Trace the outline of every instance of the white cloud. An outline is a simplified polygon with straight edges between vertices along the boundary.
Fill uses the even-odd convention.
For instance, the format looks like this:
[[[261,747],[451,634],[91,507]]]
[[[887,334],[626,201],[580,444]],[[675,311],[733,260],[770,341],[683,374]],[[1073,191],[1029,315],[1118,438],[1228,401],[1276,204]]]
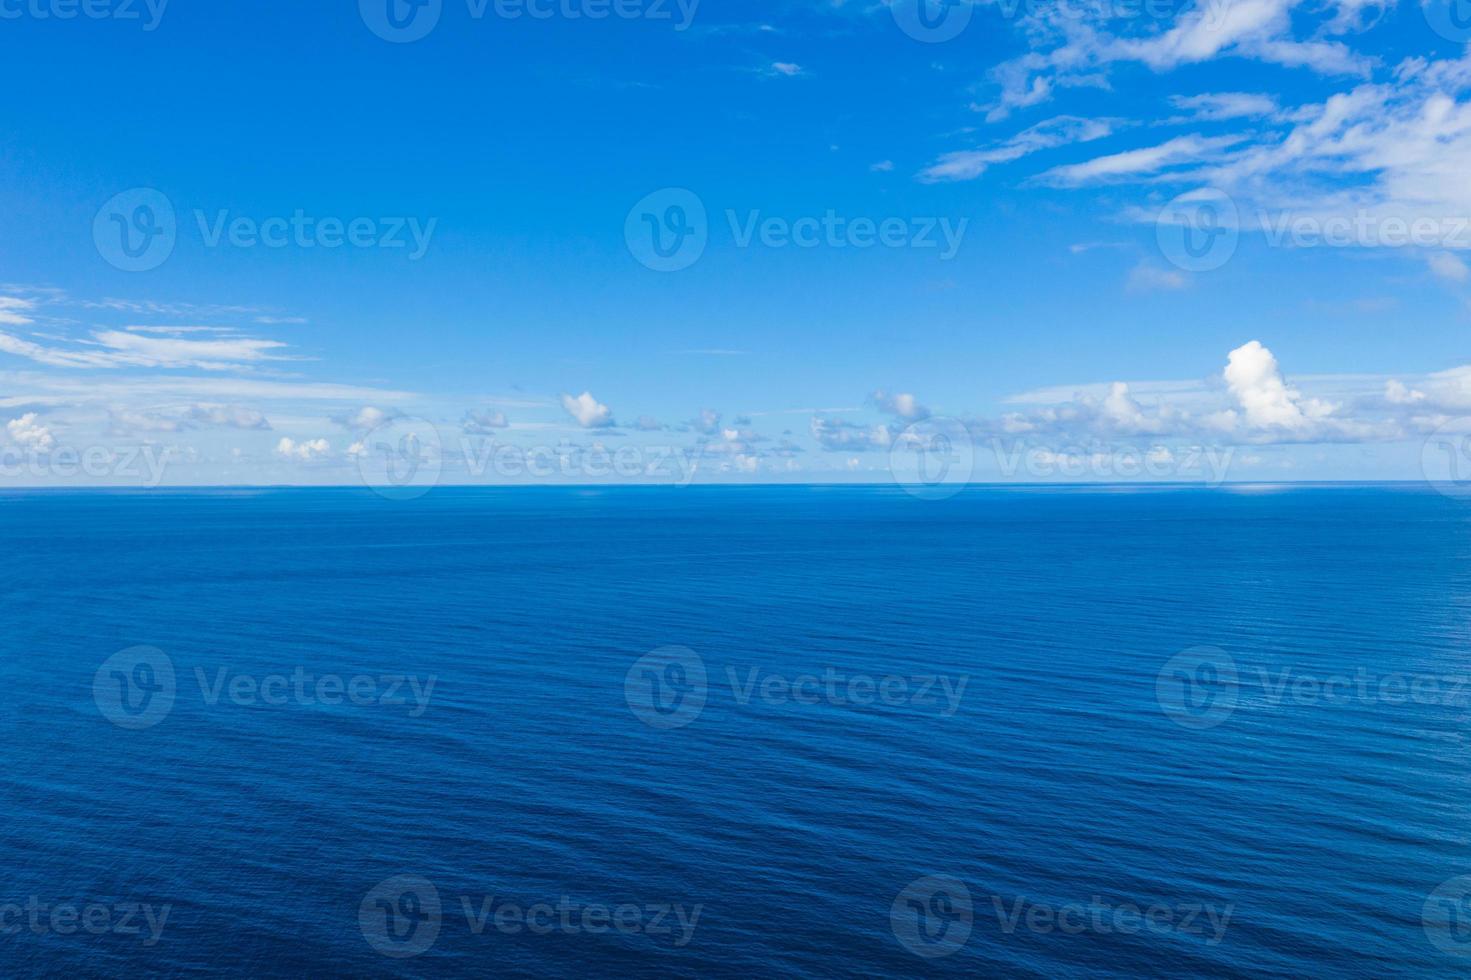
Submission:
[[[1170,99],[1171,104],[1176,108],[1189,113],[1185,120],[1168,120],[1173,121],[1220,121],[1244,118],[1267,118],[1276,116],[1282,110],[1274,97],[1268,95],[1234,92],[1221,93],[1206,93],[1193,96],[1174,95]]]
[[[795,63],[778,61],[771,63],[766,70],[766,74],[773,76],[790,77],[795,77],[805,73],[803,67]]]
[[[1385,400],[1394,405],[1413,405],[1425,401],[1427,396],[1423,391],[1412,389],[1397,379],[1391,379],[1386,383],[1385,392]]]
[[[466,412],[461,422],[461,428],[464,433],[474,435],[492,435],[496,430],[505,429],[509,424],[504,413],[492,410],[481,412],[472,411]]]
[[[162,375],[79,377],[29,372],[0,372],[0,381],[11,397],[50,404],[80,404],[150,399],[176,398],[191,401],[229,402],[246,400],[291,401],[361,402],[368,398],[383,401],[404,401],[416,397],[414,393],[322,382],[284,381],[222,376],[183,377]]]
[[[28,314],[35,308],[36,303],[32,300],[14,296],[0,296],[0,323],[12,325],[26,325],[34,322]]]
[[[894,440],[885,425],[867,426],[813,415],[810,425],[812,435],[824,449],[832,451],[846,451],[880,449],[888,449]]]
[[[875,172],[890,172],[894,170],[894,163],[890,160],[883,160],[870,165],[870,171]]]
[[[209,425],[242,429],[267,430],[271,428],[270,423],[262,413],[242,405],[230,404],[209,404],[202,403],[191,406],[185,415],[190,421]]]
[[[1471,275],[1471,268],[1459,257],[1448,252],[1434,252],[1427,255],[1427,263],[1434,274],[1444,279],[1454,282],[1465,282]]]
[[[370,405],[364,405],[353,411],[333,416],[333,421],[344,428],[356,432],[367,432],[403,416],[396,408],[386,410]]]
[[[1154,291],[1158,290],[1173,291],[1184,289],[1190,285],[1190,277],[1179,269],[1169,269],[1147,262],[1141,262],[1130,271],[1126,288],[1136,292]]]
[[[1092,159],[1082,163],[1060,166],[1045,172],[1037,179],[1041,182],[1057,186],[1077,186],[1087,183],[1123,179],[1156,174],[1168,168],[1188,164],[1201,164],[1220,158],[1223,151],[1243,143],[1244,136],[1207,137],[1188,135],[1174,138],[1156,146],[1135,149]]]
[[[32,452],[49,452],[55,445],[55,439],[50,429],[37,422],[37,413],[28,413],[8,422],[6,426],[7,433],[12,441],[22,448]]]
[[[284,359],[271,352],[288,345],[277,341],[239,337],[218,338],[201,340],[152,335],[130,330],[102,330],[93,332],[89,338],[70,348],[50,347],[0,332],[0,351],[27,358],[50,366],[76,368],[194,368],[213,371],[221,371],[266,361]]]
[[[321,458],[329,454],[331,450],[329,442],[325,439],[320,438],[313,440],[298,442],[288,437],[282,437],[276,446],[275,453],[283,457],[303,461],[309,461]]]
[[[1301,431],[1332,414],[1336,406],[1314,399],[1303,399],[1299,392],[1286,385],[1274,354],[1258,341],[1253,340],[1230,352],[1223,376],[1243,412],[1246,425],[1258,429],[1283,429]]]
[[[1349,443],[1392,440],[1404,436],[1403,420],[1390,413],[1351,415],[1344,411],[1344,403],[1305,393],[1287,382],[1273,353],[1256,340],[1232,349],[1217,381],[1120,383],[1044,389],[1011,398],[1010,402],[1036,407],[970,423],[977,437],[1019,437],[1074,446],[1144,436],[1220,444]],[[1374,391],[1385,392],[1385,378],[1372,376],[1334,376],[1317,379],[1317,388],[1331,387],[1358,392],[1352,399],[1368,411],[1374,402],[1387,409],[1393,397],[1374,396]],[[1432,378],[1438,389],[1449,392],[1459,385],[1459,379]],[[1471,403],[1471,366],[1467,366],[1463,396]],[[1402,394],[1408,403],[1422,400],[1406,388]],[[1142,404],[1135,393],[1148,392],[1152,405]]]
[[[584,428],[602,428],[614,426],[614,422],[611,410],[605,405],[598,402],[589,392],[585,392],[576,397],[564,393],[561,397],[561,402],[565,411],[576,420],[578,424]]]
[[[708,435],[714,435],[721,428],[721,414],[713,409],[706,408],[701,410],[698,416],[689,423],[690,427],[696,431]]]
[[[871,400],[880,411],[906,421],[911,422],[922,420],[930,416],[930,410],[919,403],[914,395],[909,393],[899,393],[889,394],[879,389],[872,394]]]
[[[1112,119],[1089,119],[1073,116],[1059,116],[1032,126],[998,145],[988,149],[949,152],[919,174],[920,181],[929,182],[970,180],[980,176],[993,164],[1013,161],[1039,151],[1071,144],[1090,142],[1112,135],[1119,123]]]
[[[990,122],[1006,118],[1012,111],[1052,99],[1059,89],[1082,86],[1109,89],[1109,68],[1118,62],[1137,62],[1159,73],[1228,56],[1312,70],[1321,74],[1368,76],[1375,61],[1355,53],[1342,43],[1311,36],[1299,41],[1294,34],[1293,14],[1308,9],[1307,0],[1211,0],[1183,12],[1165,32],[1123,36],[1112,32],[1118,23],[1105,8],[1052,18],[1050,8],[1023,20],[1031,51],[994,68],[990,77],[1001,89],[997,99],[986,108]]]

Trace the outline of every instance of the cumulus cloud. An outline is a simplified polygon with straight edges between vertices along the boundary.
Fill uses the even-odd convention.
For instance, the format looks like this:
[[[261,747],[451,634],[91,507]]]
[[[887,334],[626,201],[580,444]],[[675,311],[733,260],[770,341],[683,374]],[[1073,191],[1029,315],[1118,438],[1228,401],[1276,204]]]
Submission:
[[[1193,444],[1350,443],[1393,440],[1405,436],[1405,421],[1396,414],[1398,404],[1422,407],[1428,396],[1392,381],[1384,395],[1357,399],[1363,403],[1355,414],[1342,402],[1309,395],[1287,381],[1272,351],[1255,340],[1231,350],[1217,379],[1193,383],[1153,383],[1141,385],[1153,393],[1152,404],[1141,402],[1128,382],[1115,382],[1066,395],[1065,388],[1033,393],[1018,400],[1039,405],[1024,411],[1009,412],[994,420],[973,420],[969,427],[977,438],[1018,437],[1055,445],[1115,444],[1140,438],[1186,440]],[[1456,386],[1452,379],[1442,377],[1434,383],[1447,392]],[[1465,392],[1471,402],[1471,370],[1468,366]]]
[[[587,390],[575,397],[564,393],[561,397],[561,403],[564,409],[581,427],[591,429],[611,427],[615,424],[611,410],[605,405],[597,401]]]
[[[191,422],[207,425],[248,430],[268,430],[272,428],[266,417],[260,411],[236,404],[214,404],[201,403],[191,406],[184,416]]]
[[[1384,398],[1391,405],[1414,405],[1426,401],[1427,397],[1426,393],[1417,389],[1413,389],[1396,379],[1391,379],[1386,382]]]
[[[635,424],[635,428],[640,431],[658,431],[665,427],[655,418],[648,415],[640,415]]]
[[[19,447],[32,452],[48,452],[55,447],[55,436],[48,427],[39,423],[37,413],[28,413],[7,422],[6,429],[9,438]]]
[[[370,405],[366,405],[357,409],[332,416],[332,421],[346,429],[356,432],[366,432],[402,417],[402,413],[395,409],[383,409]]]
[[[1259,429],[1306,430],[1334,413],[1337,406],[1320,400],[1303,398],[1300,393],[1285,383],[1275,356],[1258,341],[1254,340],[1231,351],[1223,375],[1231,392],[1238,402],[1248,426]]]
[[[708,435],[716,434],[720,430],[722,417],[719,412],[708,408],[701,410],[698,416],[688,423],[689,427],[697,432]]]
[[[472,435],[493,435],[495,431],[507,428],[509,423],[504,413],[492,410],[477,412],[472,410],[466,412],[461,422],[461,428],[464,433]]]
[[[909,393],[899,393],[889,394],[882,390],[873,392],[870,399],[879,411],[889,414],[907,422],[914,422],[928,418],[931,414],[929,409],[918,402],[915,396]]]
[[[327,456],[331,450],[329,442],[322,438],[298,442],[288,437],[282,437],[278,443],[275,450],[276,454],[284,458],[302,461],[311,461]]]
[[[250,430],[269,430],[272,426],[262,413],[242,405],[209,403],[197,403],[185,406],[171,406],[161,409],[131,406],[113,406],[108,409],[109,431],[116,435],[130,435],[141,432],[182,432],[203,427],[217,427]]]
[[[889,449],[894,439],[886,425],[868,426],[820,416],[813,416],[810,424],[811,434],[824,449],[831,451],[863,451],[877,449]]]

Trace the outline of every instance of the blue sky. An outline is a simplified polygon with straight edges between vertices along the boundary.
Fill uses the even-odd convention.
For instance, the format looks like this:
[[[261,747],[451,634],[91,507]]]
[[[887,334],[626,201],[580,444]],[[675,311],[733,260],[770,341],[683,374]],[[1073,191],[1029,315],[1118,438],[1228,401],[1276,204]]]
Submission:
[[[889,479],[896,456],[945,432],[971,479],[1419,479],[1430,446],[1471,430],[1470,248],[1471,32],[1449,7],[1276,0],[938,3],[922,2],[551,0],[206,4],[181,0],[0,0],[0,76],[13,94],[0,108],[0,479],[6,483],[351,484],[384,446],[413,446],[443,482],[875,481]],[[557,460],[534,476],[514,459]]]

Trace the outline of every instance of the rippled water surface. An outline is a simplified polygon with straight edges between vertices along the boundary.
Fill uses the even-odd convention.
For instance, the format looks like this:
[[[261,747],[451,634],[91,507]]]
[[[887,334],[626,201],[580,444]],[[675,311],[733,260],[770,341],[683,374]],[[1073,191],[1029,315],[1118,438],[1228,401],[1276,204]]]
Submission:
[[[225,969],[263,974],[823,976],[942,973],[1046,977],[1224,975],[1465,976],[1471,946],[1471,825],[1471,672],[1471,504],[1410,487],[972,491],[938,502],[879,488],[439,490],[409,503],[346,490],[118,494],[24,493],[0,496],[4,623],[0,694],[0,921],[0,972],[12,975],[183,975]],[[92,930],[52,914],[66,905],[94,915]]]

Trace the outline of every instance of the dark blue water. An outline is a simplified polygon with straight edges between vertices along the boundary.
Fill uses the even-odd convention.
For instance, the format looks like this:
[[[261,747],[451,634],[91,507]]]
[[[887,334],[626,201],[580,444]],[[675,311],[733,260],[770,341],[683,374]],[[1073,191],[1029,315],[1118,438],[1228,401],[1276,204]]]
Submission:
[[[1461,976],[1471,962],[1471,907],[1458,876],[1471,874],[1471,697],[1453,679],[1471,672],[1471,503],[1408,487],[1229,490],[974,490],[940,502],[875,488],[440,490],[412,503],[341,490],[123,494],[17,493],[0,496],[4,620],[0,724],[0,974],[197,974],[826,976],[942,973],[1048,977],[1224,975]]]

